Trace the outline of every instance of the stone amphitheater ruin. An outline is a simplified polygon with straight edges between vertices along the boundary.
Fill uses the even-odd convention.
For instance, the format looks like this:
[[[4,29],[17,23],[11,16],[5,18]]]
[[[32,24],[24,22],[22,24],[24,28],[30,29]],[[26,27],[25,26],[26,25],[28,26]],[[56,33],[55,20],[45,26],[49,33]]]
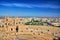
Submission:
[[[54,18],[34,18],[34,20],[38,20],[41,21],[40,19],[42,19],[42,22],[44,22],[43,25],[26,25],[24,23],[25,23],[32,20],[32,18],[18,18],[18,17],[14,17],[13,19],[12,17],[4,17],[4,18],[0,18],[0,40],[60,40],[60,18],[55,18],[55,19]],[[46,24],[46,21],[52,24],[52,25],[48,25],[48,24]],[[54,20],[53,20],[54,19]],[[54,21],[55,20],[55,21]]]

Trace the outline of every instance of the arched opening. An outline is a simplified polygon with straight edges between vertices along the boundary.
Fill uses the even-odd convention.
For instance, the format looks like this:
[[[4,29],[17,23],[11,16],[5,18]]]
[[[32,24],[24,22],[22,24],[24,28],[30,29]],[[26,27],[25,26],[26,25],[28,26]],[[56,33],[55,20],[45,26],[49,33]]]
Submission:
[[[13,30],[11,27],[11,32]]]
[[[16,28],[16,32],[18,32],[18,25]]]

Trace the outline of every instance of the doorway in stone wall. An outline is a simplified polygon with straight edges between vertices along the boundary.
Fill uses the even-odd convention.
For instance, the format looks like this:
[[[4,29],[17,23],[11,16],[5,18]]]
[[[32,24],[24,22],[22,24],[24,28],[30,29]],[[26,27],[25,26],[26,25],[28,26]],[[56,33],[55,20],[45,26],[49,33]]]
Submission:
[[[18,25],[16,28],[16,32],[18,32]]]

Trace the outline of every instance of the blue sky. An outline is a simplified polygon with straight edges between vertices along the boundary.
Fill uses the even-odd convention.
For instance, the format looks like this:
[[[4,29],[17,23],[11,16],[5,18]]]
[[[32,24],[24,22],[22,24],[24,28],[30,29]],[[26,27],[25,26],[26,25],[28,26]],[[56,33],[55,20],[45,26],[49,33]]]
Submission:
[[[46,16],[50,16],[48,17],[53,16],[60,16],[60,0],[0,0],[0,16],[42,16],[40,17]]]

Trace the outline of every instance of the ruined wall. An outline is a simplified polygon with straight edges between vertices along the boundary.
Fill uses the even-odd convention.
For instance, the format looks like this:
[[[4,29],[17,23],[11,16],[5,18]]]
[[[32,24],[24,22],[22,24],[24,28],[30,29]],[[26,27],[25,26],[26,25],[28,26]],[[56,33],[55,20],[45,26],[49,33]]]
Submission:
[[[60,34],[60,28],[49,26],[42,26],[38,25],[40,26],[36,25],[24,25],[23,22],[24,24],[24,19],[21,19],[17,17],[13,18],[8,17],[6,18],[5,16],[4,23],[4,27],[2,28],[0,28],[0,30],[4,30],[12,34],[13,35],[19,35],[22,37],[25,37],[26,36],[21,36],[22,35],[27,35],[26,37],[30,38],[29,37],[31,36],[27,36],[29,35],[33,35],[31,37],[34,37],[31,39],[36,38],[37,38],[37,39],[41,37],[42,38],[48,40],[53,40],[51,39],[55,36],[58,36],[59,38]],[[45,20],[46,20],[46,19],[45,18]],[[27,20],[26,19],[26,21],[27,21]]]

